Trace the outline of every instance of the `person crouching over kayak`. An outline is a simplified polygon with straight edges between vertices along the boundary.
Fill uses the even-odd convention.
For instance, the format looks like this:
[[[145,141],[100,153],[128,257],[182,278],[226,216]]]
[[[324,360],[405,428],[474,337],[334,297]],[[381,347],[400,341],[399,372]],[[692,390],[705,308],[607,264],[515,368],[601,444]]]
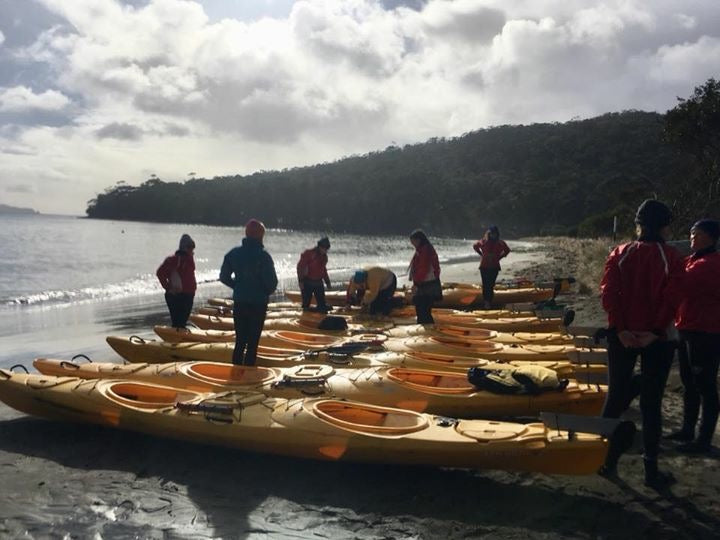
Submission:
[[[415,306],[417,322],[419,324],[435,324],[432,315],[432,306],[434,302],[442,298],[442,289],[440,279],[440,267],[438,257],[434,248],[423,231],[418,229],[410,233],[410,241],[415,248],[415,252],[409,267],[409,277],[413,284],[413,302]]]
[[[184,328],[192,310],[196,290],[195,265],[193,255],[195,247],[195,241],[187,234],[182,234],[176,254],[167,257],[157,270],[156,275],[165,291],[165,298],[171,318],[171,325],[175,328]]]
[[[330,289],[331,285],[327,270],[327,264],[328,258],[327,253],[330,248],[330,243],[328,237],[323,237],[317,243],[317,247],[303,251],[297,266],[297,271],[298,281],[302,296],[302,309],[308,309],[313,295],[315,296],[316,305],[318,310],[326,312],[329,311],[325,298],[325,290],[323,283]]]
[[[237,365],[255,365],[258,345],[266,316],[269,297],[276,289],[278,282],[272,257],[264,250],[263,241],[265,227],[259,220],[252,219],[247,222],[245,229],[245,237],[242,241],[242,245],[232,249],[225,255],[220,272],[220,282],[233,289],[233,317],[236,336],[232,362]]]
[[[720,255],[717,251],[717,244],[720,237],[720,222],[704,219],[695,223],[691,230],[690,243],[693,254],[685,259],[685,275],[682,299],[676,318],[676,324],[681,336],[680,373],[684,388],[684,409],[682,429],[667,438],[687,442],[677,447],[678,451],[689,453],[709,453],[720,409],[717,385],[718,368],[720,363],[720,288],[717,281],[720,276]],[[697,439],[693,439],[702,401],[702,418]]]
[[[393,297],[397,287],[397,277],[392,271],[379,267],[372,267],[356,271],[348,284],[347,293],[347,304],[352,305],[360,305],[372,315],[379,313],[388,316],[393,307]]]
[[[646,200],[637,208],[636,219],[638,240],[615,247],[608,257],[600,286],[602,303],[608,318],[608,392],[602,415],[609,418],[618,418],[628,407],[633,397],[632,384],[634,368],[639,355],[641,372],[640,403],[644,449],[645,485],[657,488],[669,484],[673,478],[658,470],[659,443],[662,427],[661,403],[673,356],[675,344],[669,340],[667,332],[671,325],[681,297],[684,268],[679,252],[665,243],[673,216],[667,206],[657,200]],[[605,466],[599,471],[606,476],[615,474],[619,455],[611,443]]]
[[[500,269],[500,260],[505,257],[510,253],[510,249],[504,241],[500,239],[500,235],[499,228],[494,225],[489,227],[482,239],[477,242],[473,245],[473,249],[481,256],[480,270],[483,289],[484,308],[488,309],[492,307],[492,303],[494,296],[494,288]]]

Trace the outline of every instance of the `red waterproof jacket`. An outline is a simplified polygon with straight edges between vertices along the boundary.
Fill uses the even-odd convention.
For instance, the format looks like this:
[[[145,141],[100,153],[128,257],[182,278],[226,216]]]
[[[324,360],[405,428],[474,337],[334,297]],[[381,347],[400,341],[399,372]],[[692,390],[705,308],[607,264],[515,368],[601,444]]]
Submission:
[[[510,249],[503,240],[492,241],[492,240],[481,239],[473,245],[473,249],[482,256],[480,268],[493,268],[500,269],[500,259],[506,256],[510,253]]]
[[[720,334],[720,277],[720,253],[714,252],[698,256],[693,255],[685,258],[685,275],[682,299],[676,318],[676,325],[680,330],[697,331]]]
[[[326,254],[322,254],[317,248],[312,248],[303,252],[297,265],[297,271],[298,279],[322,280],[329,281],[326,265],[327,265],[328,258]]]
[[[425,282],[439,279],[440,275],[440,267],[438,257],[434,247],[428,243],[417,248],[410,264],[410,278],[415,285]]]
[[[672,322],[681,299],[684,271],[683,259],[676,249],[659,242],[635,241],[615,248],[608,257],[600,286],[602,305],[608,316],[608,326],[619,331],[651,331],[664,334]]]
[[[163,288],[169,292],[181,292],[185,294],[195,294],[197,286],[195,275],[195,265],[193,256],[183,251],[177,251],[174,255],[167,257],[157,270],[156,274]],[[178,276],[181,283],[180,290],[175,289],[173,282]]]

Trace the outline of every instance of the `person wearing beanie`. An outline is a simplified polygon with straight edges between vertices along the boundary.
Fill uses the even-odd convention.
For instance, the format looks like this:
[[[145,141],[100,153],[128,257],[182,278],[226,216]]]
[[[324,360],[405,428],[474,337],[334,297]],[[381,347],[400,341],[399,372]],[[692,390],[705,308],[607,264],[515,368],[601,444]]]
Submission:
[[[639,207],[636,214],[638,240],[615,247],[607,258],[600,286],[602,304],[608,318],[608,391],[602,415],[608,418],[618,418],[628,407],[633,398],[634,380],[633,373],[637,358],[641,357],[640,402],[644,448],[645,484],[658,489],[673,481],[670,476],[658,470],[659,443],[662,430],[661,404],[676,344],[667,335],[681,300],[684,271],[683,261],[678,251],[666,244],[672,215],[668,207],[659,201],[646,199]],[[609,476],[615,474],[620,452],[611,442],[606,461],[601,473]]]
[[[442,298],[442,288],[440,280],[440,265],[436,251],[422,230],[418,229],[410,233],[410,241],[415,249],[409,268],[409,277],[413,284],[413,302],[416,312],[416,323],[421,324],[435,324],[432,315],[432,306],[434,302]]]
[[[324,284],[330,290],[331,284],[327,270],[328,255],[327,254],[331,244],[326,236],[317,241],[316,247],[304,251],[301,255],[296,267],[297,271],[298,283],[301,291],[302,299],[302,306],[303,310],[308,309],[313,296],[315,297],[316,305],[318,311],[328,312],[330,309],[326,304]]]
[[[167,257],[156,271],[156,275],[165,292],[165,298],[171,318],[171,325],[175,328],[184,328],[191,313],[197,286],[195,275],[195,265],[193,256],[195,244],[192,238],[187,234],[183,234],[180,239],[178,249],[175,254]]]
[[[269,297],[276,289],[278,281],[272,257],[264,248],[263,243],[265,228],[262,222],[252,218],[246,225],[244,238],[241,245],[233,248],[225,255],[220,272],[220,282],[233,289],[233,315],[235,331],[235,345],[232,360],[234,365],[255,365],[258,346],[266,315]]]
[[[504,241],[500,239],[500,235],[499,228],[494,225],[488,228],[482,239],[473,244],[473,248],[481,257],[480,269],[483,288],[483,297],[485,309],[491,309],[494,297],[494,289],[498,274],[501,269],[499,261],[510,253],[510,249]]]
[[[353,276],[348,283],[347,292],[347,305],[360,305],[363,311],[367,311],[371,315],[381,314],[386,316],[390,314],[393,307],[393,299],[397,286],[397,276],[391,271],[381,267],[368,267],[354,272]]]
[[[720,362],[720,288],[717,283],[720,272],[720,253],[716,250],[720,233],[720,222],[704,218],[694,224],[690,233],[690,246],[693,253],[685,259],[685,276],[682,300],[677,312],[676,323],[681,339],[679,353],[680,373],[684,388],[683,400],[684,406],[682,429],[667,438],[683,442],[676,450],[688,453],[709,453],[720,409],[717,384],[718,369]],[[695,430],[702,403],[702,418],[696,439]]]

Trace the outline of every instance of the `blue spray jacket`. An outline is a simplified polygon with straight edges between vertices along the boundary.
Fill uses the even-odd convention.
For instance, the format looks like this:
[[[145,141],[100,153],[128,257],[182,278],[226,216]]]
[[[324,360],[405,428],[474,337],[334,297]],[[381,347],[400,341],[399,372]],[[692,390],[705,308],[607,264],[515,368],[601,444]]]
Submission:
[[[232,249],[225,255],[220,273],[220,282],[233,289],[233,300],[237,302],[266,305],[270,296],[276,289],[278,282],[273,261],[271,257],[265,250],[261,242],[255,239],[246,237],[242,241],[242,245]]]

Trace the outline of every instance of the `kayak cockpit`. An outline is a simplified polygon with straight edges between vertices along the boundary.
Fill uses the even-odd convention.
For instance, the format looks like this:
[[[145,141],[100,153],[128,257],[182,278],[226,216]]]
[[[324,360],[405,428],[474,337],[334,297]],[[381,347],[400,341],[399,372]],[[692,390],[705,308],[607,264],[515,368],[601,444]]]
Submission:
[[[410,433],[425,429],[429,425],[426,417],[420,414],[405,410],[370,405],[362,403],[348,402],[336,400],[324,400],[313,404],[313,412],[318,418],[341,428],[353,431],[384,435],[398,435]]]
[[[149,384],[129,382],[117,382],[112,384],[106,389],[105,394],[108,398],[120,404],[145,409],[157,409],[174,406],[178,402],[192,399],[200,395],[194,392]]]
[[[427,392],[447,394],[468,394],[476,391],[475,387],[468,382],[467,376],[462,373],[455,374],[402,368],[393,368],[387,371],[387,377],[398,384]]]
[[[338,341],[338,337],[321,334],[312,334],[287,330],[277,330],[269,332],[271,336],[273,335],[279,339],[293,343],[309,346],[329,346],[334,344]]]
[[[224,363],[208,362],[195,362],[188,365],[187,370],[188,374],[200,380],[214,384],[233,385],[254,385],[261,384],[275,378],[275,373],[272,369],[254,366],[243,366]]]
[[[430,341],[455,348],[468,349],[482,353],[486,353],[497,352],[503,349],[503,345],[489,341],[459,341],[457,338],[448,336],[447,337],[441,336],[431,336]]]

